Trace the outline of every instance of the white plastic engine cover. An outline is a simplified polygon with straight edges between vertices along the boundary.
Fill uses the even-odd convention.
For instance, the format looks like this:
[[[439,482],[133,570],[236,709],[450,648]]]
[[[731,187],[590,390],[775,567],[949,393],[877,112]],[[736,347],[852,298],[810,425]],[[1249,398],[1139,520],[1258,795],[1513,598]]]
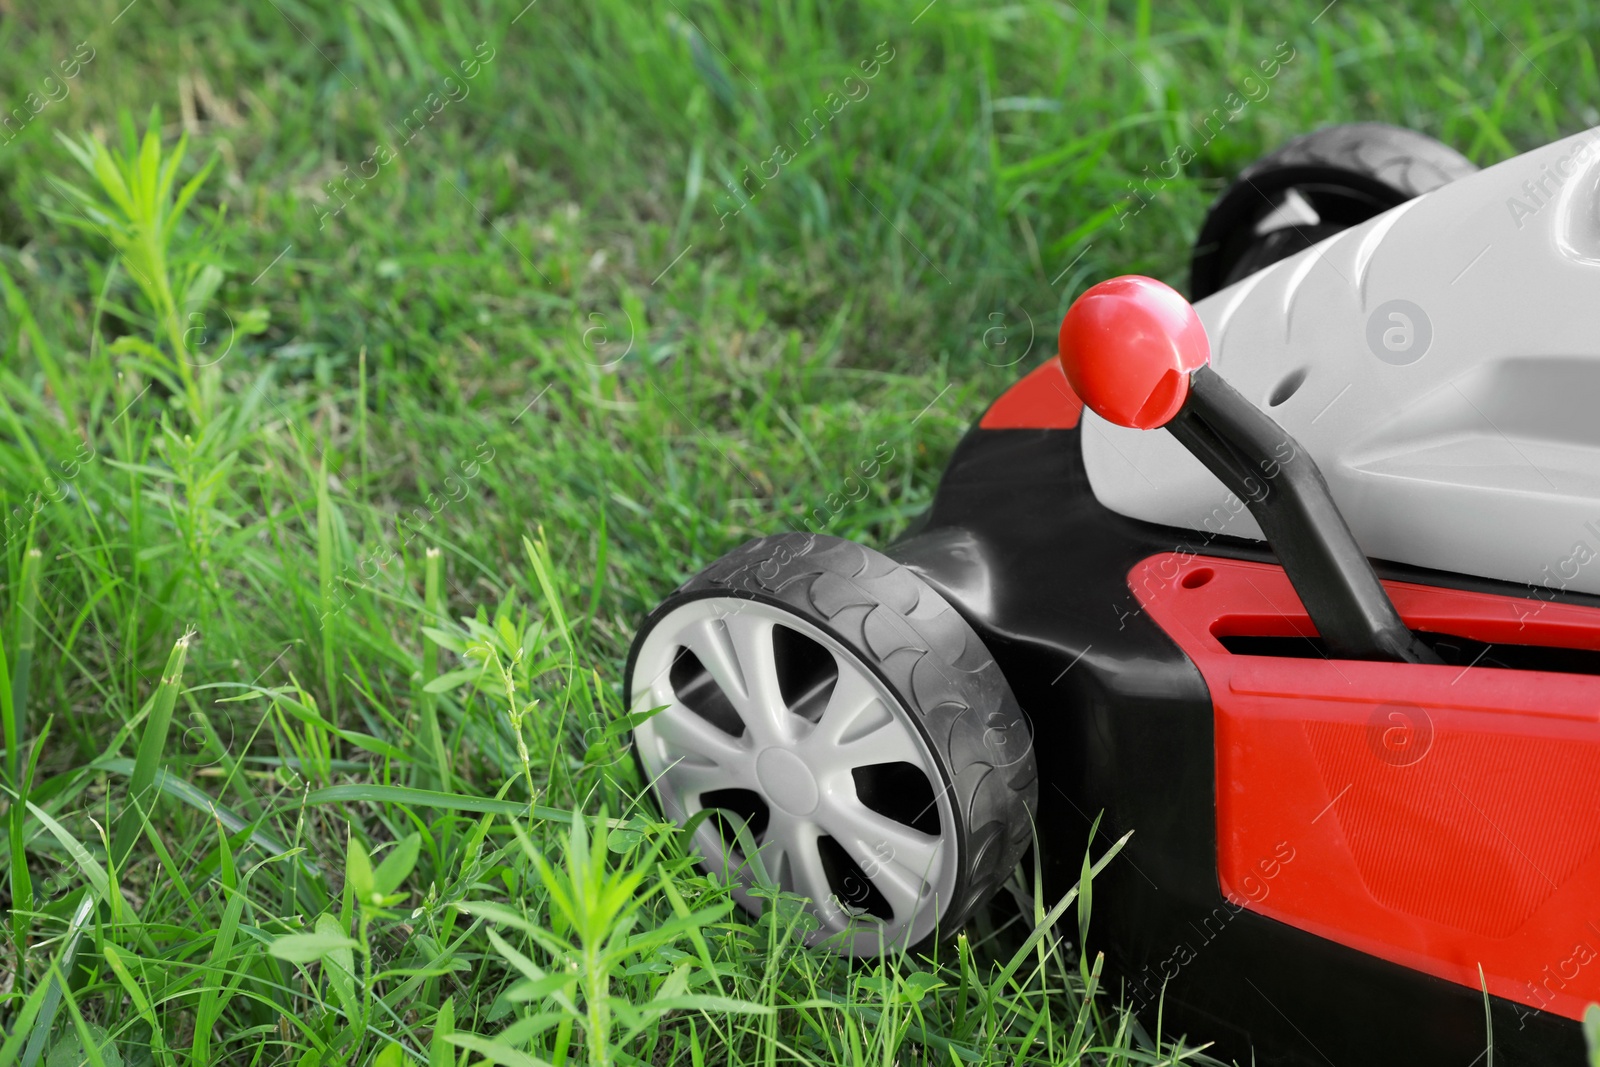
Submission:
[[[1363,550],[1371,557],[1560,589],[1600,594],[1600,134],[1597,128],[1501,163],[1414,199],[1220,291],[1195,305],[1211,339],[1213,367],[1314,456]],[[1083,451],[1091,486],[1103,505],[1133,518],[1216,534],[1261,538],[1261,531],[1245,507],[1167,432],[1124,429],[1084,411]]]

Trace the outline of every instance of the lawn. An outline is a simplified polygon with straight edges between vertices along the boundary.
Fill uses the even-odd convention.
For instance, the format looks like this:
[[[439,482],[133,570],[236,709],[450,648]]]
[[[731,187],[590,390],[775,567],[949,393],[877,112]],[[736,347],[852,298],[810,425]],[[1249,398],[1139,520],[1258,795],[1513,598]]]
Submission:
[[[1073,949],[1083,908],[1028,932],[1052,906],[1022,873],[1011,888],[1025,921],[997,930],[982,922],[928,956],[855,966],[799,948],[794,900],[747,921],[640,798],[618,686],[632,626],[677,583],[750,536],[806,526],[878,544],[927,503],[946,455],[989,398],[1048,355],[1062,311],[1093,280],[1134,271],[1181,283],[1204,207],[1237,169],[1290,136],[1328,122],[1375,118],[1428,131],[1484,165],[1596,123],[1595,8],[1574,2],[1172,4],[643,0],[356,0],[347,4],[65,0],[5,7],[0,24],[0,504],[0,718],[4,718],[0,1064],[822,1064],[1203,1063],[1205,1035],[1159,1033],[1118,1012],[1117,986]],[[840,485],[885,448],[893,455],[859,494]]]

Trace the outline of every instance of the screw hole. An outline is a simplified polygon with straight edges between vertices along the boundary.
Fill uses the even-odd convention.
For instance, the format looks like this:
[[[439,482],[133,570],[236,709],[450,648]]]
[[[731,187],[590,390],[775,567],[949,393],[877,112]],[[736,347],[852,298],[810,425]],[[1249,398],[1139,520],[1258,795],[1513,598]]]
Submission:
[[[1188,573],[1181,579],[1181,585],[1187,589],[1194,589],[1206,585],[1214,576],[1214,571],[1208,568],[1199,568]]]
[[[1301,368],[1292,372],[1283,378],[1274,389],[1268,399],[1268,406],[1273,407],[1279,406],[1295,395],[1306,379],[1308,372],[1307,368]]]

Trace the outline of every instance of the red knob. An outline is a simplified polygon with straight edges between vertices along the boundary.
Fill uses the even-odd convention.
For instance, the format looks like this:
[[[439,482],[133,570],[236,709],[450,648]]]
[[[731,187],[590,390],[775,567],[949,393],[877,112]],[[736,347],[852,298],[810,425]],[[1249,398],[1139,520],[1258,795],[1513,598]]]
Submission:
[[[1078,297],[1064,318],[1059,337],[1059,358],[1072,388],[1088,407],[1111,423],[1138,429],[1159,428],[1177,414],[1188,396],[1189,373],[1209,363],[1209,341],[1195,309],[1178,292],[1156,279],[1128,274],[1096,284]]]

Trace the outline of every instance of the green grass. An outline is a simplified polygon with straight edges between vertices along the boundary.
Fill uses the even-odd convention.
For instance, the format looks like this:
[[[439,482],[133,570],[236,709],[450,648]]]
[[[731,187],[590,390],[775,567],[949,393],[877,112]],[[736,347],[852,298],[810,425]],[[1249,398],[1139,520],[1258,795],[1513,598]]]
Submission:
[[[748,537],[826,520],[828,532],[881,544],[928,500],[948,451],[987,399],[1046,354],[1063,309],[1092,280],[1133,270],[1180,282],[1204,206],[1236,169],[1289,136],[1326,122],[1375,117],[1428,130],[1485,164],[1599,121],[1593,40],[1600,14],[1581,3],[1235,4],[711,2],[707,0],[361,0],[345,5],[66,1],[22,8],[1,20],[0,245],[0,718],[4,722],[5,928],[0,937],[0,1064],[929,1064],[1205,1062],[1117,1012],[1118,996],[1023,876],[1012,887],[1036,931],[972,929],[931,956],[854,967],[798,948],[793,900],[747,922],[639,800],[618,687],[631,626],[680,580]],[[1182,146],[1196,159],[1138,210],[1129,188]],[[842,484],[882,448],[895,456],[851,503]]]

